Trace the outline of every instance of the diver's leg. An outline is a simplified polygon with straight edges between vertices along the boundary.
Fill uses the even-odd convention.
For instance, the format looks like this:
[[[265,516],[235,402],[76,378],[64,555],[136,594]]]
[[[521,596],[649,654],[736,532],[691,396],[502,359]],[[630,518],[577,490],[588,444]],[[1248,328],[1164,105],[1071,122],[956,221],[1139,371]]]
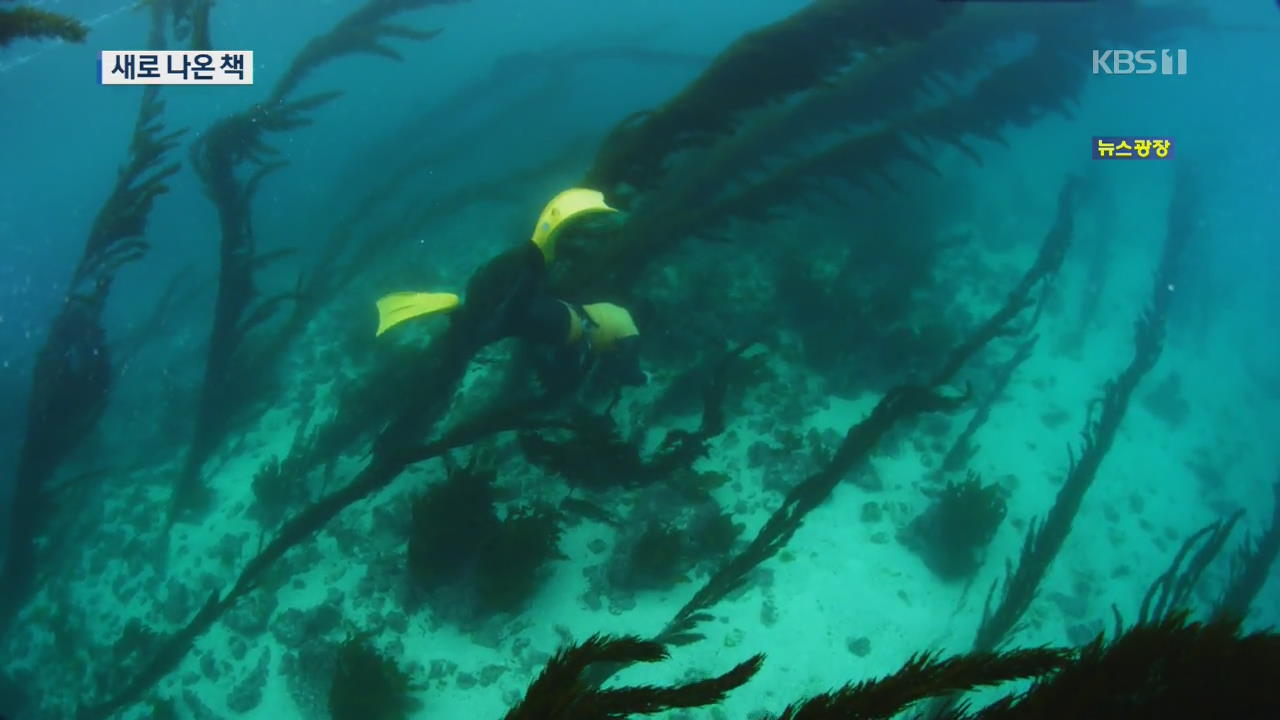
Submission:
[[[487,262],[474,273],[467,285],[464,303],[454,315],[454,320],[481,346],[518,334],[521,326],[521,317],[533,301],[545,293],[546,269],[544,261],[538,248],[530,243],[523,243],[509,249]]]

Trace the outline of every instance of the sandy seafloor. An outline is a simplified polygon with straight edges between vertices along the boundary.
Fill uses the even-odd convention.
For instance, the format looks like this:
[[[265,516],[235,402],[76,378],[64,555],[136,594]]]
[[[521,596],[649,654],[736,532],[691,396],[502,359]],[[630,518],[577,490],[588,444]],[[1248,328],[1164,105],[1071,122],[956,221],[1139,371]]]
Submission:
[[[1060,282],[1061,299],[1040,321],[1041,340],[976,438],[981,447],[970,468],[1010,490],[1009,513],[972,583],[943,583],[894,536],[929,503],[919,488],[942,456],[904,432],[883,445],[871,464],[884,489],[872,492],[848,480],[807,521],[780,556],[766,563],[747,589],[711,609],[717,620],[701,626],[707,640],[674,651],[669,662],[621,672],[617,682],[669,681],[724,671],[758,651],[768,653],[762,672],[717,708],[691,711],[689,717],[748,718],[848,682],[892,672],[917,650],[964,651],[972,640],[988,588],[1016,556],[1029,520],[1048,511],[1067,464],[1069,443],[1077,446],[1087,403],[1132,357],[1132,324],[1146,300],[1164,224],[1155,222],[1146,237],[1116,251],[1105,298],[1080,353],[1062,351],[1061,339],[1073,326],[1083,262],[1070,258]],[[1272,474],[1267,423],[1275,418],[1274,400],[1252,389],[1232,340],[1251,328],[1231,326],[1226,312],[1202,337],[1173,328],[1162,360],[1138,390],[1121,430],[1014,645],[1072,644],[1111,624],[1112,604],[1131,621],[1148,586],[1166,567],[1184,538],[1212,520],[1249,503],[1242,528],[1257,533],[1269,518]],[[404,632],[383,629],[376,641],[424,681],[419,718],[499,718],[567,635],[581,639],[595,632],[645,635],[657,632],[701,584],[703,573],[668,591],[641,593],[630,610],[588,609],[586,568],[609,560],[588,546],[600,538],[611,545],[617,533],[606,525],[584,520],[566,530],[553,574],[526,612],[470,634],[432,620],[429,608],[409,614]],[[402,563],[404,547],[375,543],[352,552],[342,544],[374,531],[379,515],[442,476],[438,462],[402,475],[391,487],[343,512],[329,528],[285,558],[303,552],[309,564],[278,593],[272,625],[290,608],[312,610],[337,593],[344,627],[367,628],[371,614],[395,611],[398,591],[370,595],[360,586],[370,562]],[[188,581],[207,574],[226,588],[253,551],[258,525],[244,513],[253,498],[248,480],[264,458],[287,452],[298,409],[278,405],[245,440],[241,455],[214,461],[220,508],[201,526],[179,526],[169,572]],[[249,641],[246,657],[211,680],[202,669],[200,657],[229,658],[232,632],[220,621],[158,688],[162,697],[194,691],[215,717],[302,718],[279,666],[286,653],[270,630]],[[748,467],[746,452],[755,440],[771,441],[773,405],[752,394],[697,469],[724,471],[736,481],[714,491],[751,537],[778,505],[781,495],[763,488],[763,472]],[[100,643],[118,634],[122,617],[154,618],[155,609],[140,603],[149,591],[113,593],[110,587],[165,587],[112,561],[101,574],[73,583]],[[776,349],[772,363],[779,381],[794,384],[811,410],[800,431],[829,429],[840,436],[874,406],[880,396],[824,397],[820,378],[788,360],[786,349]],[[992,274],[966,301],[980,318],[1010,289],[1053,219],[1046,205],[1000,231],[1026,238],[1015,250],[979,258]],[[1176,427],[1147,409],[1143,395],[1173,370],[1180,372],[1190,415]],[[164,483],[176,466],[155,469],[154,508],[126,507],[120,498],[107,498],[103,535],[127,536],[136,526],[110,522],[117,516],[163,517]],[[234,687],[266,654],[270,670],[261,704],[243,715],[226,710],[225,701]],[[1275,624],[1280,590],[1273,574],[1255,608],[1250,627]],[[53,650],[48,634],[35,630],[34,654],[13,666],[38,672]],[[1221,557],[1202,580],[1202,606],[1221,589],[1227,564]],[[1188,463],[1203,457],[1224,470],[1221,486],[1206,486]],[[622,409],[643,408],[669,377],[659,374],[648,388],[632,392]],[[225,534],[251,537],[224,560],[215,559]],[[971,406],[951,417],[942,451],[968,420]],[[879,522],[863,522],[860,509],[870,500],[886,508]],[[988,365],[1003,361],[1013,346],[1005,341],[988,348]],[[442,678],[426,680],[433,661],[457,665]],[[338,479],[358,471],[359,459],[348,456],[338,468]],[[91,552],[116,557],[118,547],[109,544]],[[1233,553],[1244,533],[1238,529],[1226,551]],[[315,382],[311,374],[298,373],[299,384]],[[123,717],[147,717],[140,707]]]
[[[885,488],[874,493],[845,482],[825,506],[814,512],[780,558],[765,565],[771,580],[713,608],[718,621],[705,625],[706,641],[676,650],[667,664],[626,671],[619,680],[676,679],[699,670],[722,671],[760,650],[769,653],[762,672],[722,704],[723,717],[747,717],[759,710],[779,711],[789,700],[896,669],[912,652],[934,647],[960,651],[971,641],[987,588],[1018,549],[1027,519],[1047,510],[1066,463],[1066,447],[1082,424],[1085,399],[1097,393],[1098,381],[1119,369],[1129,351],[1133,310],[1116,308],[1109,323],[1090,336],[1088,361],[1053,353],[1053,317],[1044,319],[1045,338],[979,436],[982,449],[973,467],[1012,488],[1009,516],[973,586],[940,583],[918,558],[893,539],[897,530],[924,508],[925,498],[915,487],[938,459],[907,442],[872,463]],[[1228,486],[1206,496],[1185,463],[1189,448],[1215,448],[1215,437],[1245,443],[1252,431],[1248,393],[1224,392],[1234,382],[1216,369],[1200,376],[1192,371],[1204,358],[1172,345],[1151,377],[1181,367],[1195,413],[1177,430],[1135,402],[1030,616],[1031,624],[1014,642],[1024,644],[1071,642],[1070,625],[1094,627],[1110,615],[1111,602],[1132,619],[1143,592],[1187,534],[1213,518],[1205,502],[1234,506],[1245,495],[1265,498],[1263,469],[1236,465]],[[640,594],[635,609],[619,613],[587,610],[581,599],[587,584],[581,569],[605,560],[587,547],[596,537],[612,542],[613,529],[586,520],[567,531],[553,575],[530,609],[497,633],[498,647],[484,647],[448,626],[431,631],[425,610],[409,617],[407,633],[384,632],[378,639],[402,643],[402,660],[427,666],[440,658],[457,664],[456,674],[429,684],[420,717],[499,717],[531,679],[532,664],[561,643],[560,627],[579,639],[594,632],[646,634],[657,631],[695,590],[700,577],[669,591]],[[371,602],[356,591],[365,569],[334,548],[334,538],[325,532],[314,543],[323,558],[299,577],[306,588],[280,590],[275,612],[319,606],[334,589],[343,593],[346,618],[359,627]],[[746,469],[745,451],[756,438],[749,416],[737,416],[699,468],[723,470],[742,484],[741,494],[726,486],[717,491],[728,508],[743,500],[751,511],[735,517],[754,533],[781,497],[761,490],[759,472]],[[226,511],[240,510],[253,499],[243,481],[263,456],[285,451],[294,431],[285,411],[262,420],[259,457],[230,461],[221,471]],[[843,433],[879,399],[869,395],[849,400],[832,397],[810,415],[804,427]],[[256,532],[252,520],[220,514],[205,523],[209,533],[179,529],[179,546],[189,542],[187,557],[200,557],[227,532]],[[109,600],[119,564],[77,588],[103,622],[147,611],[141,607],[116,607]],[[422,486],[422,473],[410,473],[385,492],[342,513],[336,524],[368,528],[372,508]],[[227,657],[228,629],[220,622],[161,688],[189,682],[202,652]],[[298,714],[281,675],[272,673],[261,705],[242,717],[292,717]],[[218,683],[203,678],[190,685],[218,716],[238,716],[218,707],[230,684],[225,674]],[[250,669],[267,647],[274,665],[284,655],[269,632],[251,641],[247,660],[237,671]],[[489,687],[458,688],[458,674],[478,675],[494,664],[508,669]],[[862,523],[859,507],[873,499],[889,510],[878,523]],[[1264,603],[1253,623],[1274,623],[1277,613],[1274,602]],[[862,658],[848,648],[852,638],[869,638],[869,652]],[[1252,507],[1246,523],[1253,529],[1262,523],[1267,507]],[[1204,579],[1203,588],[1221,587],[1221,563]],[[1043,417],[1053,408],[1070,417],[1050,429]],[[530,643],[522,662],[511,655],[515,641]],[[764,605],[776,606],[776,622],[762,624]],[[749,403],[752,413],[769,414],[768,407]],[[1273,578],[1264,595],[1274,599],[1277,588]],[[958,430],[968,414],[960,413],[953,426]]]

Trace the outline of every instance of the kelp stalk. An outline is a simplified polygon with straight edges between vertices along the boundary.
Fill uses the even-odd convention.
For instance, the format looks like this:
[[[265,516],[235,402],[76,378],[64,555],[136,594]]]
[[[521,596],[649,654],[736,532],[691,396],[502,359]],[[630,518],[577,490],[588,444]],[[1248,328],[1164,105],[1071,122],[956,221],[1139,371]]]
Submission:
[[[1017,346],[1010,358],[997,369],[990,388],[976,408],[968,423],[954,441],[939,466],[938,475],[948,472],[958,472],[965,468],[977,449],[973,442],[977,432],[985,425],[995,404],[1003,397],[1017,370],[1031,355],[1038,341],[1038,335],[1032,334]]]
[[[997,586],[993,584],[974,643],[975,650],[988,650],[997,646],[1021,619],[1066,539],[1079,508],[1116,436],[1132,395],[1138,384],[1156,363],[1162,352],[1166,318],[1182,254],[1193,232],[1196,194],[1186,170],[1180,168],[1169,210],[1168,229],[1149,304],[1136,323],[1134,355],[1128,366],[1107,384],[1102,398],[1090,404],[1090,410],[1101,407],[1096,417],[1091,413],[1082,432],[1083,448],[1078,459],[1072,456],[1064,483],[1047,517],[1028,529],[1016,570],[1010,570],[1004,581],[1004,592],[998,604],[992,608],[992,600]]]
[[[951,411],[968,399],[967,395],[958,398],[941,395],[934,388],[948,383],[969,358],[996,337],[1009,334],[1011,325],[1032,302],[1035,289],[1056,275],[1071,239],[1075,180],[1067,180],[1060,193],[1057,216],[1033,263],[1000,307],[951,352],[929,387],[905,385],[890,390],[864,420],[851,428],[827,465],[794,488],[745,549],[725,563],[677,613],[658,637],[658,641],[680,644],[696,641],[702,637],[694,628],[709,617],[706,610],[743,585],[751,571],[776,554],[797,531],[807,514],[824,502],[844,476],[855,467],[867,461],[880,439],[899,423],[927,412]]]
[[[323,93],[300,99],[290,99],[303,77],[321,65],[338,57],[358,53],[372,53],[399,60],[401,56],[383,42],[388,37],[428,39],[439,31],[425,32],[386,22],[394,14],[449,0],[371,0],[342,19],[334,28],[306,44],[273,88],[266,101],[215,123],[192,148],[192,163],[218,213],[221,234],[219,285],[193,439],[175,486],[169,513],[169,524],[192,512],[203,512],[211,501],[201,475],[206,461],[250,408],[266,394],[273,364],[303,323],[287,322],[274,342],[265,343],[256,354],[246,348],[249,335],[274,317],[283,304],[296,300],[307,288],[301,285],[293,290],[261,298],[254,275],[266,265],[287,255],[289,250],[259,252],[251,223],[251,202],[261,181],[287,163],[273,158],[279,153],[264,142],[267,133],[291,130],[312,123],[308,113],[338,96],[338,92]],[[193,25],[207,27],[208,8],[196,3]],[[238,171],[246,165],[250,169],[243,178]]]
[[[202,609],[185,627],[165,639],[153,657],[124,688],[103,702],[82,707],[78,716],[82,720],[99,720],[142,700],[146,692],[176,667],[191,649],[192,644],[243,597],[257,588],[267,572],[288,550],[313,536],[344,509],[385,487],[402,473],[409,464],[438,457],[451,450],[475,443],[502,431],[519,429],[525,421],[521,408],[504,405],[495,406],[458,425],[431,443],[423,445],[413,441],[414,433],[438,416],[439,408],[428,405],[409,411],[380,436],[375,453],[365,467],[351,482],[321,498],[282,524],[274,536],[244,567],[229,591],[221,597],[215,592]],[[430,369],[447,371],[444,364]]]
[[[1165,620],[1175,613],[1189,611],[1191,607],[1191,594],[1204,571],[1221,550],[1233,529],[1243,514],[1241,509],[1227,519],[1212,522],[1186,539],[1167,570],[1152,583],[1141,602],[1138,617],[1138,624]],[[1187,555],[1201,540],[1205,540],[1184,569],[1183,562]]]
[[[1248,540],[1235,559],[1236,563],[1228,586],[1213,613],[1214,617],[1233,617],[1243,620],[1263,586],[1280,552],[1280,479],[1273,486],[1273,513],[1269,525],[1260,538]]]
[[[913,165],[933,173],[939,172],[929,155],[934,146],[951,145],[981,164],[981,155],[970,145],[973,137],[1004,143],[1002,132],[1007,125],[1027,126],[1052,111],[1065,112],[1083,84],[1078,63],[1062,52],[1061,41],[1043,36],[1031,52],[991,71],[969,90],[938,104],[890,117],[869,129],[845,135],[818,150],[781,162],[744,185],[739,178],[709,178],[700,186],[691,186],[685,181],[673,180],[670,187],[656,191],[634,212],[618,242],[565,258],[583,264],[565,273],[564,288],[585,286],[592,290],[604,283],[627,287],[652,260],[693,234],[714,232],[731,218],[765,222],[787,205],[830,192],[830,185],[837,180],[869,190],[900,189],[889,170],[897,164]],[[604,270],[617,267],[614,275]]]
[[[164,108],[157,85],[144,88],[127,155],[110,194],[94,220],[62,306],[36,359],[27,411],[25,437],[20,450],[9,532],[9,548],[0,582],[0,628],[25,604],[34,587],[39,564],[35,542],[53,510],[56,490],[52,482],[58,468],[96,426],[104,411],[114,378],[112,358],[101,319],[116,274],[121,267],[144,256],[150,246],[143,239],[147,217],[156,198],[168,190],[165,181],[179,169],[177,164],[164,165],[165,156],[185,130],[165,133],[160,117]],[[159,21],[164,11],[158,6],[152,10],[152,47],[164,47]]]

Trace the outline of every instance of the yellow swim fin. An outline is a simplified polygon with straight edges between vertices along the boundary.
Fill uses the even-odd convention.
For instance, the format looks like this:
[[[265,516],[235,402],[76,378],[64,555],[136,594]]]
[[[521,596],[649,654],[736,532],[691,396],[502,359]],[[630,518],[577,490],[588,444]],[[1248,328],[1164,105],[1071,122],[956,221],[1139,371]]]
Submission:
[[[603,194],[597,191],[583,188],[571,188],[560,193],[546,205],[537,221],[531,240],[541,251],[546,263],[550,264],[554,258],[556,236],[566,221],[581,215],[617,211],[605,203]]]
[[[380,336],[387,330],[407,320],[424,315],[447,312],[457,307],[460,302],[458,295],[449,293],[405,292],[398,292],[382,296],[377,302],[379,321],[376,336]]]

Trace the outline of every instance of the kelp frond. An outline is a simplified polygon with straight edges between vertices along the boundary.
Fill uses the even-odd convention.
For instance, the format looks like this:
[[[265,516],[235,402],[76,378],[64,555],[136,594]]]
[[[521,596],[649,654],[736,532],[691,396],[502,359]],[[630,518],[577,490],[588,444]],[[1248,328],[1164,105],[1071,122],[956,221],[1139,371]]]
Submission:
[[[896,672],[881,679],[852,684],[833,692],[820,695],[785,709],[777,720],[818,720],[826,718],[889,718],[901,712],[920,700],[1021,679],[1041,677],[1065,667],[1072,656],[1068,650],[1041,648],[1013,650],[999,653],[977,652],[940,660],[935,652],[914,655]]]
[[[658,638],[666,642],[683,644],[702,639],[696,627],[709,617],[705,611],[744,584],[750,572],[781,550],[798,529],[808,513],[825,502],[841,479],[854,468],[867,460],[881,438],[900,423],[925,413],[953,411],[969,399],[969,393],[950,397],[934,389],[949,381],[971,357],[995,338],[1010,334],[1014,322],[1033,302],[1035,289],[1057,273],[1071,237],[1074,180],[1068,179],[1060,192],[1057,216],[1035,260],[1001,306],[976,328],[947,355],[940,370],[932,377],[930,386],[901,385],[888,392],[865,419],[850,428],[841,444],[825,467],[796,486],[744,550],[730,558],[677,613]]]
[[[1280,666],[1280,635],[1269,633],[1241,635],[1238,622],[1188,623],[1186,613],[1174,613],[1156,623],[1138,625],[1108,644],[1101,637],[1078,651],[1076,657],[1057,672],[1038,681],[1024,695],[1008,698],[969,717],[993,720],[1068,718],[1150,718],[1269,717],[1280,707],[1280,686],[1274,682],[1275,667]]]
[[[0,48],[7,46],[14,40],[20,38],[42,39],[47,38],[57,38],[70,42],[82,43],[88,32],[88,27],[72,16],[26,6],[21,6],[12,10],[0,9]]]
[[[916,701],[1021,678],[1035,678],[1027,691],[1009,695],[972,713],[965,703],[954,709],[934,709],[923,716],[951,720],[1038,720],[1090,718],[1220,718],[1271,717],[1280,705],[1280,687],[1273,681],[1274,669],[1280,662],[1280,633],[1241,634],[1238,622],[1189,623],[1185,613],[1174,613],[1158,622],[1134,626],[1109,643],[1101,637],[1078,651],[1046,648],[972,653],[941,661],[929,654],[913,656],[901,670],[881,680],[863,682],[789,706],[776,720],[841,720],[892,717]]]
[[[1259,538],[1248,538],[1236,557],[1230,582],[1214,613],[1214,617],[1235,617],[1243,619],[1266,580],[1280,550],[1280,480],[1273,485],[1273,512],[1269,526]]]
[[[813,150],[884,125],[889,118],[904,117],[943,98],[958,95],[957,86],[974,76],[987,72],[998,44],[1016,32],[1033,25],[1033,16],[1001,8],[997,14],[966,12],[936,32],[881,48],[878,52],[861,55],[835,77],[812,88],[789,103],[777,105],[754,115],[736,134],[684,163],[657,189],[653,201],[664,208],[666,213],[685,212],[722,193],[721,188],[753,174],[766,176],[799,157],[812,154]]]
[[[274,253],[259,253],[251,222],[253,198],[262,181],[287,163],[265,139],[266,133],[287,131],[311,124],[311,111],[339,96],[340,92],[325,92],[297,99],[289,99],[304,75],[325,61],[356,51],[395,55],[379,41],[387,37],[425,38],[433,36],[384,22],[397,13],[449,0],[369,0],[326,33],[312,40],[294,59],[266,101],[217,121],[191,148],[191,161],[219,215],[221,234],[219,288],[196,421],[196,430],[182,471],[178,476],[168,517],[170,525],[191,511],[204,511],[210,500],[201,476],[205,461],[236,423],[263,397],[271,377],[271,365],[303,326],[297,313],[251,356],[243,352],[248,334],[272,319],[285,304],[299,300],[308,289],[300,285],[291,290],[261,297],[256,286],[256,274],[263,264],[280,256]],[[207,8],[198,2],[195,6],[183,5],[193,24],[193,34],[207,24]]]
[[[66,458],[92,432],[105,411],[114,380],[113,356],[100,320],[115,276],[122,266],[143,257],[149,246],[142,238],[149,213],[156,198],[168,190],[164,181],[178,170],[178,164],[164,165],[164,155],[174,147],[183,131],[165,133],[160,119],[163,109],[155,86],[144,89],[129,146],[128,158],[90,228],[89,235],[70,280],[70,289],[37,356],[27,405],[26,426],[18,462],[8,542],[0,584],[6,588],[0,607],[0,630],[28,598],[39,567],[36,537],[49,529],[55,473]],[[153,14],[153,36],[157,15]]]
[[[386,22],[393,15],[434,4],[450,4],[463,0],[369,0],[365,4],[345,17],[330,31],[311,40],[295,58],[273,89],[269,103],[278,101],[288,96],[311,71],[328,61],[347,54],[372,54],[399,61],[404,58],[384,41],[391,38],[418,40],[428,40],[441,33],[439,29],[426,31]]]
[[[875,113],[877,121],[827,139],[818,147],[779,163],[777,155],[748,182],[743,182],[737,151],[748,153],[748,161],[759,161],[750,129],[745,129],[743,143],[730,142],[690,164],[689,172],[650,194],[631,216],[618,242],[584,251],[571,259],[560,286],[599,291],[603,285],[624,286],[633,281],[650,262],[691,235],[713,231],[733,218],[765,223],[792,206],[830,191],[836,181],[862,190],[902,189],[896,176],[908,167],[939,174],[934,158],[938,149],[950,145],[980,164],[983,157],[973,143],[977,138],[1003,144],[1007,126],[1025,126],[1053,111],[1068,112],[1087,75],[1076,58],[1062,51],[1062,42],[1047,35],[1022,56],[990,70],[965,90],[934,93],[943,96],[920,107],[902,97],[888,107],[907,107],[896,113]],[[887,73],[899,69],[878,58],[860,60],[854,69],[868,64]],[[907,95],[919,97],[920,72],[901,81],[915,84]],[[868,94],[875,89],[878,78],[870,77],[859,83]],[[786,108],[788,114],[802,113],[807,106],[802,100]],[[867,116],[867,110],[850,110],[850,117]],[[832,118],[820,124],[835,125]]]
[[[1204,571],[1221,550],[1236,524],[1243,514],[1241,509],[1228,519],[1214,521],[1186,539],[1166,572],[1156,579],[1145,594],[1140,607],[1138,619],[1139,624],[1163,620],[1176,612],[1190,609],[1192,592]],[[1184,569],[1183,562],[1190,551],[1202,540],[1205,539]]]
[[[410,463],[434,459],[451,450],[482,441],[502,431],[516,429],[529,422],[521,408],[508,405],[490,408],[460,423],[429,444],[415,444],[408,430],[419,428],[420,414],[433,414],[430,407],[424,410],[419,395],[407,398],[402,416],[380,436],[372,458],[359,474],[347,484],[326,494],[282,523],[275,534],[242,569],[234,584],[225,594],[213,593],[204,607],[187,625],[165,639],[150,662],[127,686],[100,703],[83,707],[79,715],[80,720],[99,720],[140,701],[143,695],[181,662],[197,639],[242,598],[261,587],[265,576],[288,550],[309,539],[345,508],[377,492],[398,477]],[[454,388],[461,380],[462,370],[453,366],[457,359],[444,356],[442,366],[422,365],[414,369],[418,372],[441,371],[441,367],[450,368]],[[326,444],[328,433],[320,429],[314,442]]]
[[[1008,124],[1024,126],[1053,110],[1063,111],[1084,84],[1077,61],[1063,55],[1052,42],[1045,41],[1038,49],[989,73],[969,91],[927,108],[886,118],[872,130],[861,132],[771,171],[761,182],[732,191],[717,201],[687,213],[672,230],[685,234],[732,216],[764,221],[780,208],[812,193],[816,185],[838,180],[870,190],[896,184],[890,172],[899,163],[938,173],[933,158],[936,146],[951,145],[981,164],[981,155],[971,144],[971,138],[1004,143],[1002,131]]]
[[[161,118],[165,104],[158,99],[158,89],[153,86],[145,89],[131,139],[128,160],[120,170],[110,195],[95,218],[83,253],[72,279],[73,292],[88,295],[105,294],[118,267],[141,257],[149,246],[140,239],[145,231],[147,217],[156,198],[169,190],[165,181],[179,170],[179,163],[163,164],[166,154],[176,146],[185,129],[165,133]]]
[[[588,186],[609,190],[624,184],[639,188],[653,188],[662,177],[668,159],[679,151],[733,131],[745,112],[772,104],[820,83],[840,70],[856,50],[873,50],[905,38],[920,38],[934,31],[954,15],[957,8],[922,0],[867,0],[863,2],[820,0],[780,21],[742,37],[720,55],[692,84],[657,110],[634,116],[620,125],[606,141],[587,179]]]
[[[782,504],[770,517],[745,549],[728,559],[677,613],[659,636],[660,641],[675,644],[686,644],[702,639],[695,627],[710,617],[704,611],[744,585],[752,571],[779,552],[793,536],[809,513],[824,503],[834,489],[852,468],[867,459],[878,441],[900,421],[929,412],[943,412],[953,410],[967,400],[967,396],[950,397],[924,387],[905,385],[895,388],[886,394],[866,418],[851,428],[827,465],[791,490]]]
[[[580,644],[561,649],[529,687],[522,701],[504,716],[504,720],[609,720],[637,714],[651,714],[677,708],[705,707],[721,701],[728,692],[746,683],[762,666],[764,655],[753,656],[722,675],[681,685],[664,687],[646,686],[601,689],[584,678],[591,666],[657,662],[667,658],[668,654],[661,644],[629,636],[615,637],[595,635]]]
[[[1071,455],[1066,478],[1043,522],[1033,521],[1027,532],[1016,569],[1011,567],[1004,581],[1002,598],[995,606],[990,606],[997,587],[993,585],[975,640],[975,649],[992,649],[1003,641],[1025,613],[1049,567],[1063,545],[1082,502],[1114,440],[1127,411],[1129,401],[1138,384],[1156,363],[1162,353],[1166,316],[1184,249],[1191,239],[1196,211],[1194,185],[1186,170],[1180,169],[1173,196],[1170,201],[1168,229],[1160,261],[1156,270],[1149,303],[1136,322],[1133,355],[1128,365],[1113,379],[1108,381],[1101,399],[1090,404],[1090,414],[1081,433],[1083,444],[1079,457]]]

